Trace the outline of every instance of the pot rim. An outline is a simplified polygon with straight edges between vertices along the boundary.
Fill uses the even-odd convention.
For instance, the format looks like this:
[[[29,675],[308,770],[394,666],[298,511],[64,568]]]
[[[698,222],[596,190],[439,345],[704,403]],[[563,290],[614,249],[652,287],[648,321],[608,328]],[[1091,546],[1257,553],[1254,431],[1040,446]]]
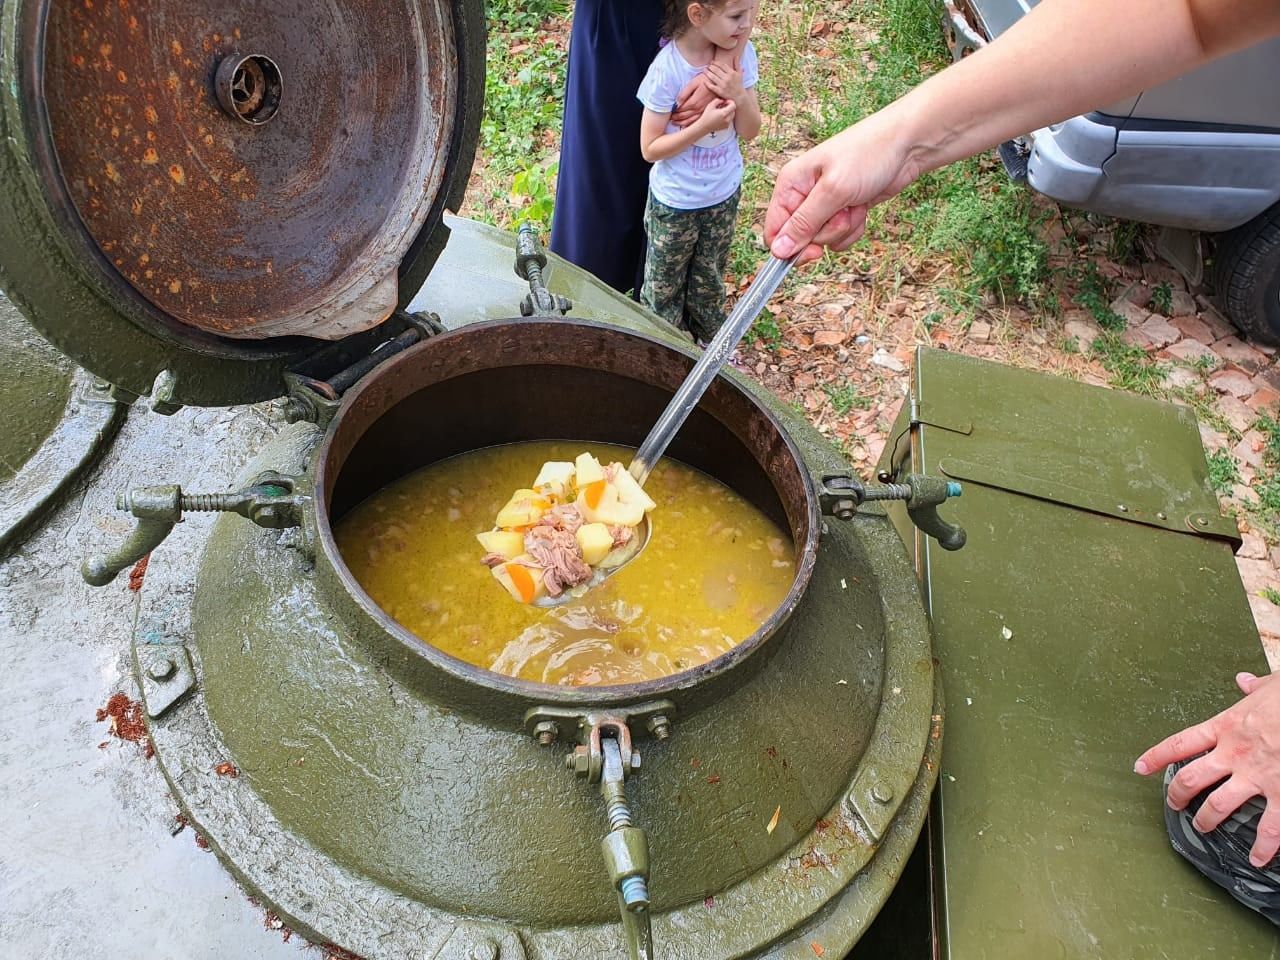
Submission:
[[[726,371],[714,381],[729,387],[763,415],[783,444],[800,477],[807,531],[803,543],[795,543],[796,565],[792,584],[782,601],[756,631],[722,655],[690,669],[638,683],[572,687],[515,678],[470,663],[445,652],[401,625],[378,605],[351,573],[336,543],[329,518],[331,505],[329,492],[347,461],[330,471],[329,461],[335,438],[346,425],[351,410],[389,373],[417,362],[422,353],[447,347],[450,341],[497,332],[516,324],[527,331],[541,326],[596,331],[612,336],[638,339],[689,361],[699,356],[662,338],[602,323],[568,318],[511,318],[470,324],[429,338],[375,368],[348,391],[316,450],[314,506],[319,549],[332,571],[361,614],[395,640],[401,652],[455,680],[536,704],[579,707],[609,707],[655,700],[698,687],[729,672],[769,645],[805,596],[815,567],[820,526],[819,504],[814,480],[796,443],[776,414]],[[501,353],[494,350],[477,370],[525,365],[529,360],[505,364]],[[360,435],[410,395],[406,392],[380,410]],[[549,355],[536,358],[538,364],[578,366]]]

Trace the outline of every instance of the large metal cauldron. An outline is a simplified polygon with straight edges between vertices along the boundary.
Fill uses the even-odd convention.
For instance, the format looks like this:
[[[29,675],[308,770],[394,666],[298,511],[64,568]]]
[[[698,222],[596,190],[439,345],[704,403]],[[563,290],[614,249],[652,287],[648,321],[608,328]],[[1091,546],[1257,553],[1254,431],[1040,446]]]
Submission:
[[[518,958],[624,958],[626,936],[599,844],[607,826],[598,792],[565,769],[565,758],[601,725],[607,737],[621,729],[644,763],[626,778],[633,823],[649,833],[653,935],[658,958],[777,956],[814,941],[838,956],[855,941],[887,895],[923,821],[940,732],[928,629],[902,545],[884,516],[864,513],[847,522],[819,519],[812,479],[840,463],[807,429],[731,381],[720,379],[671,453],[732,484],[792,531],[800,559],[792,593],[760,631],[734,651],[701,668],[642,685],[567,689],[506,678],[463,664],[416,640],[382,613],[351,579],[327,532],[330,520],[408,470],[467,449],[538,436],[637,442],[692,360],[662,340],[596,324],[532,319],[480,325],[431,339],[380,368],[349,394],[323,438],[306,429],[253,466],[305,478],[314,464],[315,498],[306,505],[317,548],[231,518],[218,522],[201,566],[190,636],[198,694],[151,721],[158,754],[185,809],[236,873],[298,927],[370,956],[414,956],[406,944],[420,935]],[[145,693],[164,695],[167,682],[146,677],[151,647],[138,647]],[[532,389],[549,400],[526,408],[562,410],[549,421],[517,409]],[[237,765],[236,780],[215,773],[225,760]],[[582,411],[583,389],[599,398]],[[535,735],[553,720],[555,737]]]

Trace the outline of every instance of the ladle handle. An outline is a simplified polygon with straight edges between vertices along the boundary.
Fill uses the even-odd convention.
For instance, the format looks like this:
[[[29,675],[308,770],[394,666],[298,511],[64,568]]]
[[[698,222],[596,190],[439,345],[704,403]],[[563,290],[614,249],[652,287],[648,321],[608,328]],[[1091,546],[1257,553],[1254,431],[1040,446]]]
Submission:
[[[629,468],[631,476],[642,486],[676,434],[728,360],[735,348],[764,308],[795,262],[795,257],[785,260],[770,256],[744,294],[738,299],[733,310],[671,400],[638,450]]]

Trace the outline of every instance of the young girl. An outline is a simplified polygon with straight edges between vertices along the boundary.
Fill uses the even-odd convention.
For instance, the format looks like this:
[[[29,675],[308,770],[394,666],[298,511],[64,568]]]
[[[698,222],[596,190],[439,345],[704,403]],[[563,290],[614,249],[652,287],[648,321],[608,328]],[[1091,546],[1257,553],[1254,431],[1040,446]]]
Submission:
[[[641,299],[651,310],[705,345],[724,322],[724,273],[736,218],[743,164],[737,138],[753,139],[762,125],[755,88],[758,78],[757,54],[748,39],[754,24],[756,0],[667,0],[668,15],[663,32],[672,40],[657,54],[636,94],[644,107],[641,125],[641,150],[645,159],[653,162],[645,223],[648,240]],[[693,77],[704,71],[715,97],[697,120],[682,129],[669,122],[678,94]],[[713,60],[718,49],[735,52],[731,66]]]

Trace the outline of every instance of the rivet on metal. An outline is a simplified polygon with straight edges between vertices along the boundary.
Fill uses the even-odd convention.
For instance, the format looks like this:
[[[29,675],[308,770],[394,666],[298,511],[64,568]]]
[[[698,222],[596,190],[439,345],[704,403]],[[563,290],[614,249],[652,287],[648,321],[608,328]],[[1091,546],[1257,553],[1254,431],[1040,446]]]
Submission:
[[[1208,521],[1205,517],[1201,517],[1197,519],[1198,525],[1204,526],[1208,526]]]
[[[491,941],[487,940],[474,946],[470,954],[470,960],[498,960],[499,956],[499,948]]]
[[[1118,505],[1118,510],[1123,513],[1127,513],[1129,508],[1123,504]]]
[[[1162,521],[1167,519],[1166,513],[1162,512],[1158,512],[1156,516]]]
[[[151,660],[147,667],[147,673],[150,678],[157,681],[162,681],[170,677],[176,669],[176,665],[171,657],[165,656],[161,656]]]
[[[894,796],[894,791],[890,785],[882,781],[877,781],[872,787],[871,794],[873,799],[877,802],[883,804],[887,804],[893,800]]]

